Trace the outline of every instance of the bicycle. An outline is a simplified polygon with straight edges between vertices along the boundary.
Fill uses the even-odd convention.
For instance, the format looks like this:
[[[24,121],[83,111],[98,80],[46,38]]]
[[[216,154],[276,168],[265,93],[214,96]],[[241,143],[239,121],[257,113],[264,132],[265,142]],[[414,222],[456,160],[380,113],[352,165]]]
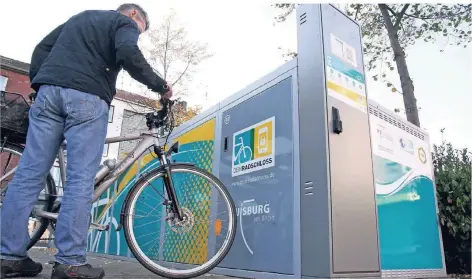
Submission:
[[[235,144],[235,148],[239,148],[238,151],[235,156],[235,163],[240,164],[248,161],[251,160],[252,156],[252,151],[250,147],[244,145],[243,138],[241,137],[239,137],[239,141],[240,140],[238,144]],[[244,158],[242,162],[241,160],[241,156],[242,154]]]
[[[190,163],[172,163],[169,158],[174,154],[179,152],[179,143],[176,142],[166,150],[167,143],[174,126],[172,109],[173,101],[161,99],[162,109],[145,114],[148,131],[137,135],[107,138],[104,144],[137,140],[141,140],[124,159],[118,162],[107,160],[100,167],[95,179],[93,203],[97,201],[102,194],[135,162],[148,150],[153,150],[161,166],[152,169],[142,175],[131,187],[121,209],[120,221],[117,230],[124,229],[125,238],[132,253],[141,264],[150,271],[160,276],[171,278],[192,278],[207,273],[219,264],[229,251],[234,241],[236,230],[236,209],[229,192],[221,181],[211,173]],[[157,200],[158,195],[162,197],[164,201],[153,206],[145,204],[149,209],[136,216],[140,218],[154,216],[152,212],[161,211],[163,215],[157,220],[164,225],[163,231],[170,231],[173,236],[182,234],[191,231],[196,224],[197,213],[201,215],[201,205],[210,204],[220,200],[227,209],[227,214],[220,218],[213,217],[215,221],[215,237],[224,234],[221,248],[212,247],[218,252],[206,262],[207,256],[200,255],[198,259],[182,260],[179,255],[166,253],[162,248],[158,249],[157,262],[145,254],[133,229],[135,224],[143,225],[135,217],[134,213],[140,210],[137,205],[140,195],[146,190],[151,190],[147,197]],[[55,197],[55,187],[47,182],[45,192],[47,197],[42,203],[47,205],[41,208],[35,207],[31,214],[41,218],[41,226],[37,233],[37,240],[32,237],[28,248],[32,247],[49,225],[53,225],[57,219],[61,203]],[[206,185],[206,191],[198,192],[199,202],[192,201],[187,206],[182,205],[188,200],[177,198],[174,175],[187,174],[196,175],[198,179],[183,181],[192,181]],[[60,147],[58,156],[61,173],[61,179],[65,180],[65,161],[64,152],[65,144]],[[160,194],[151,182],[157,179],[163,179],[163,195]],[[90,228],[102,231],[109,230],[108,225],[91,223]],[[206,241],[210,238],[209,234],[195,233],[206,245],[205,249],[210,250]],[[162,236],[155,240],[151,248],[163,241]],[[208,196],[209,202],[200,201],[203,196]],[[227,221],[228,225],[224,230],[221,221]],[[221,204],[217,208],[217,215],[221,214]],[[167,266],[174,264],[179,269],[172,269]],[[221,198],[215,198],[216,191],[221,194]],[[6,191],[6,187],[0,190],[0,195]],[[209,189],[208,185],[213,185],[214,189]],[[7,174],[12,175],[16,169]],[[202,210],[208,213],[214,211]],[[182,251],[187,255],[189,251]],[[191,267],[183,271],[184,267]],[[0,180],[4,179],[5,174]],[[161,144],[164,138],[165,142]]]

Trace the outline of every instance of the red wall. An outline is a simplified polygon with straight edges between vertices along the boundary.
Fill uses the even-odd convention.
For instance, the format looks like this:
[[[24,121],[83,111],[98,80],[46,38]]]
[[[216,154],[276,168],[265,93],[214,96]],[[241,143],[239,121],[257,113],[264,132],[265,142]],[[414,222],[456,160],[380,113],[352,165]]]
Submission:
[[[3,69],[1,71],[1,75],[6,77],[8,78],[7,85],[5,91],[13,93],[18,93],[24,96],[26,100],[29,100],[27,95],[35,91],[34,90],[30,88],[30,83],[29,76],[27,75],[21,74],[11,71]]]

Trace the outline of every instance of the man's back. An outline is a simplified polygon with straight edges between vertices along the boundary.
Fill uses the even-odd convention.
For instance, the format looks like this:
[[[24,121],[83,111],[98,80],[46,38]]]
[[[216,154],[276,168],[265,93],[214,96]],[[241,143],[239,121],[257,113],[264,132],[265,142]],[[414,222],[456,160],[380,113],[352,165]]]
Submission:
[[[50,84],[79,90],[97,95],[109,104],[115,92],[116,77],[120,69],[116,64],[114,46],[114,39],[117,21],[125,21],[132,23],[130,19],[114,11],[84,11],[72,17],[64,24],[60,30],[55,31],[59,33],[48,56],[44,60],[38,72],[32,81],[32,84]],[[35,56],[33,55],[32,64],[34,64]]]
[[[49,84],[78,90],[96,95],[110,104],[116,91],[116,81],[119,71],[124,67],[134,78],[148,86],[153,91],[162,92],[165,82],[155,74],[145,60],[137,45],[139,34],[138,25],[130,18],[116,11],[88,10],[74,16],[50,33],[36,48],[33,54],[30,72],[32,87],[37,90],[41,84]]]

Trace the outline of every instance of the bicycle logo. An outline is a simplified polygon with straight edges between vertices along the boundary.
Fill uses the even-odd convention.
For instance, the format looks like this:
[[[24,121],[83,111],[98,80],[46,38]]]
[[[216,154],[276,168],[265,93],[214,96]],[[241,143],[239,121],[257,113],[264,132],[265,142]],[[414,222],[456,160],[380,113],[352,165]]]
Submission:
[[[232,177],[275,166],[275,117],[271,117],[258,123],[237,132],[233,134],[233,146],[232,169]]]
[[[243,137],[242,136],[238,137],[239,141],[234,147],[239,151],[235,152],[236,154],[234,163],[238,165],[250,161],[252,158],[252,150],[249,146],[245,146],[244,144]]]

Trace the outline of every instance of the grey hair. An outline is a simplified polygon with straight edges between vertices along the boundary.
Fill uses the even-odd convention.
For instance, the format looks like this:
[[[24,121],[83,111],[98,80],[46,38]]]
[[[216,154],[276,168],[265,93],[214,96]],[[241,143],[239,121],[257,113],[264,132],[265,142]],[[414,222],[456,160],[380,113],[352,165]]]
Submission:
[[[117,11],[122,12],[129,11],[127,10],[135,9],[139,12],[141,17],[144,19],[146,26],[146,32],[149,28],[150,22],[147,14],[142,7],[136,4],[132,3],[121,4],[117,9]]]

